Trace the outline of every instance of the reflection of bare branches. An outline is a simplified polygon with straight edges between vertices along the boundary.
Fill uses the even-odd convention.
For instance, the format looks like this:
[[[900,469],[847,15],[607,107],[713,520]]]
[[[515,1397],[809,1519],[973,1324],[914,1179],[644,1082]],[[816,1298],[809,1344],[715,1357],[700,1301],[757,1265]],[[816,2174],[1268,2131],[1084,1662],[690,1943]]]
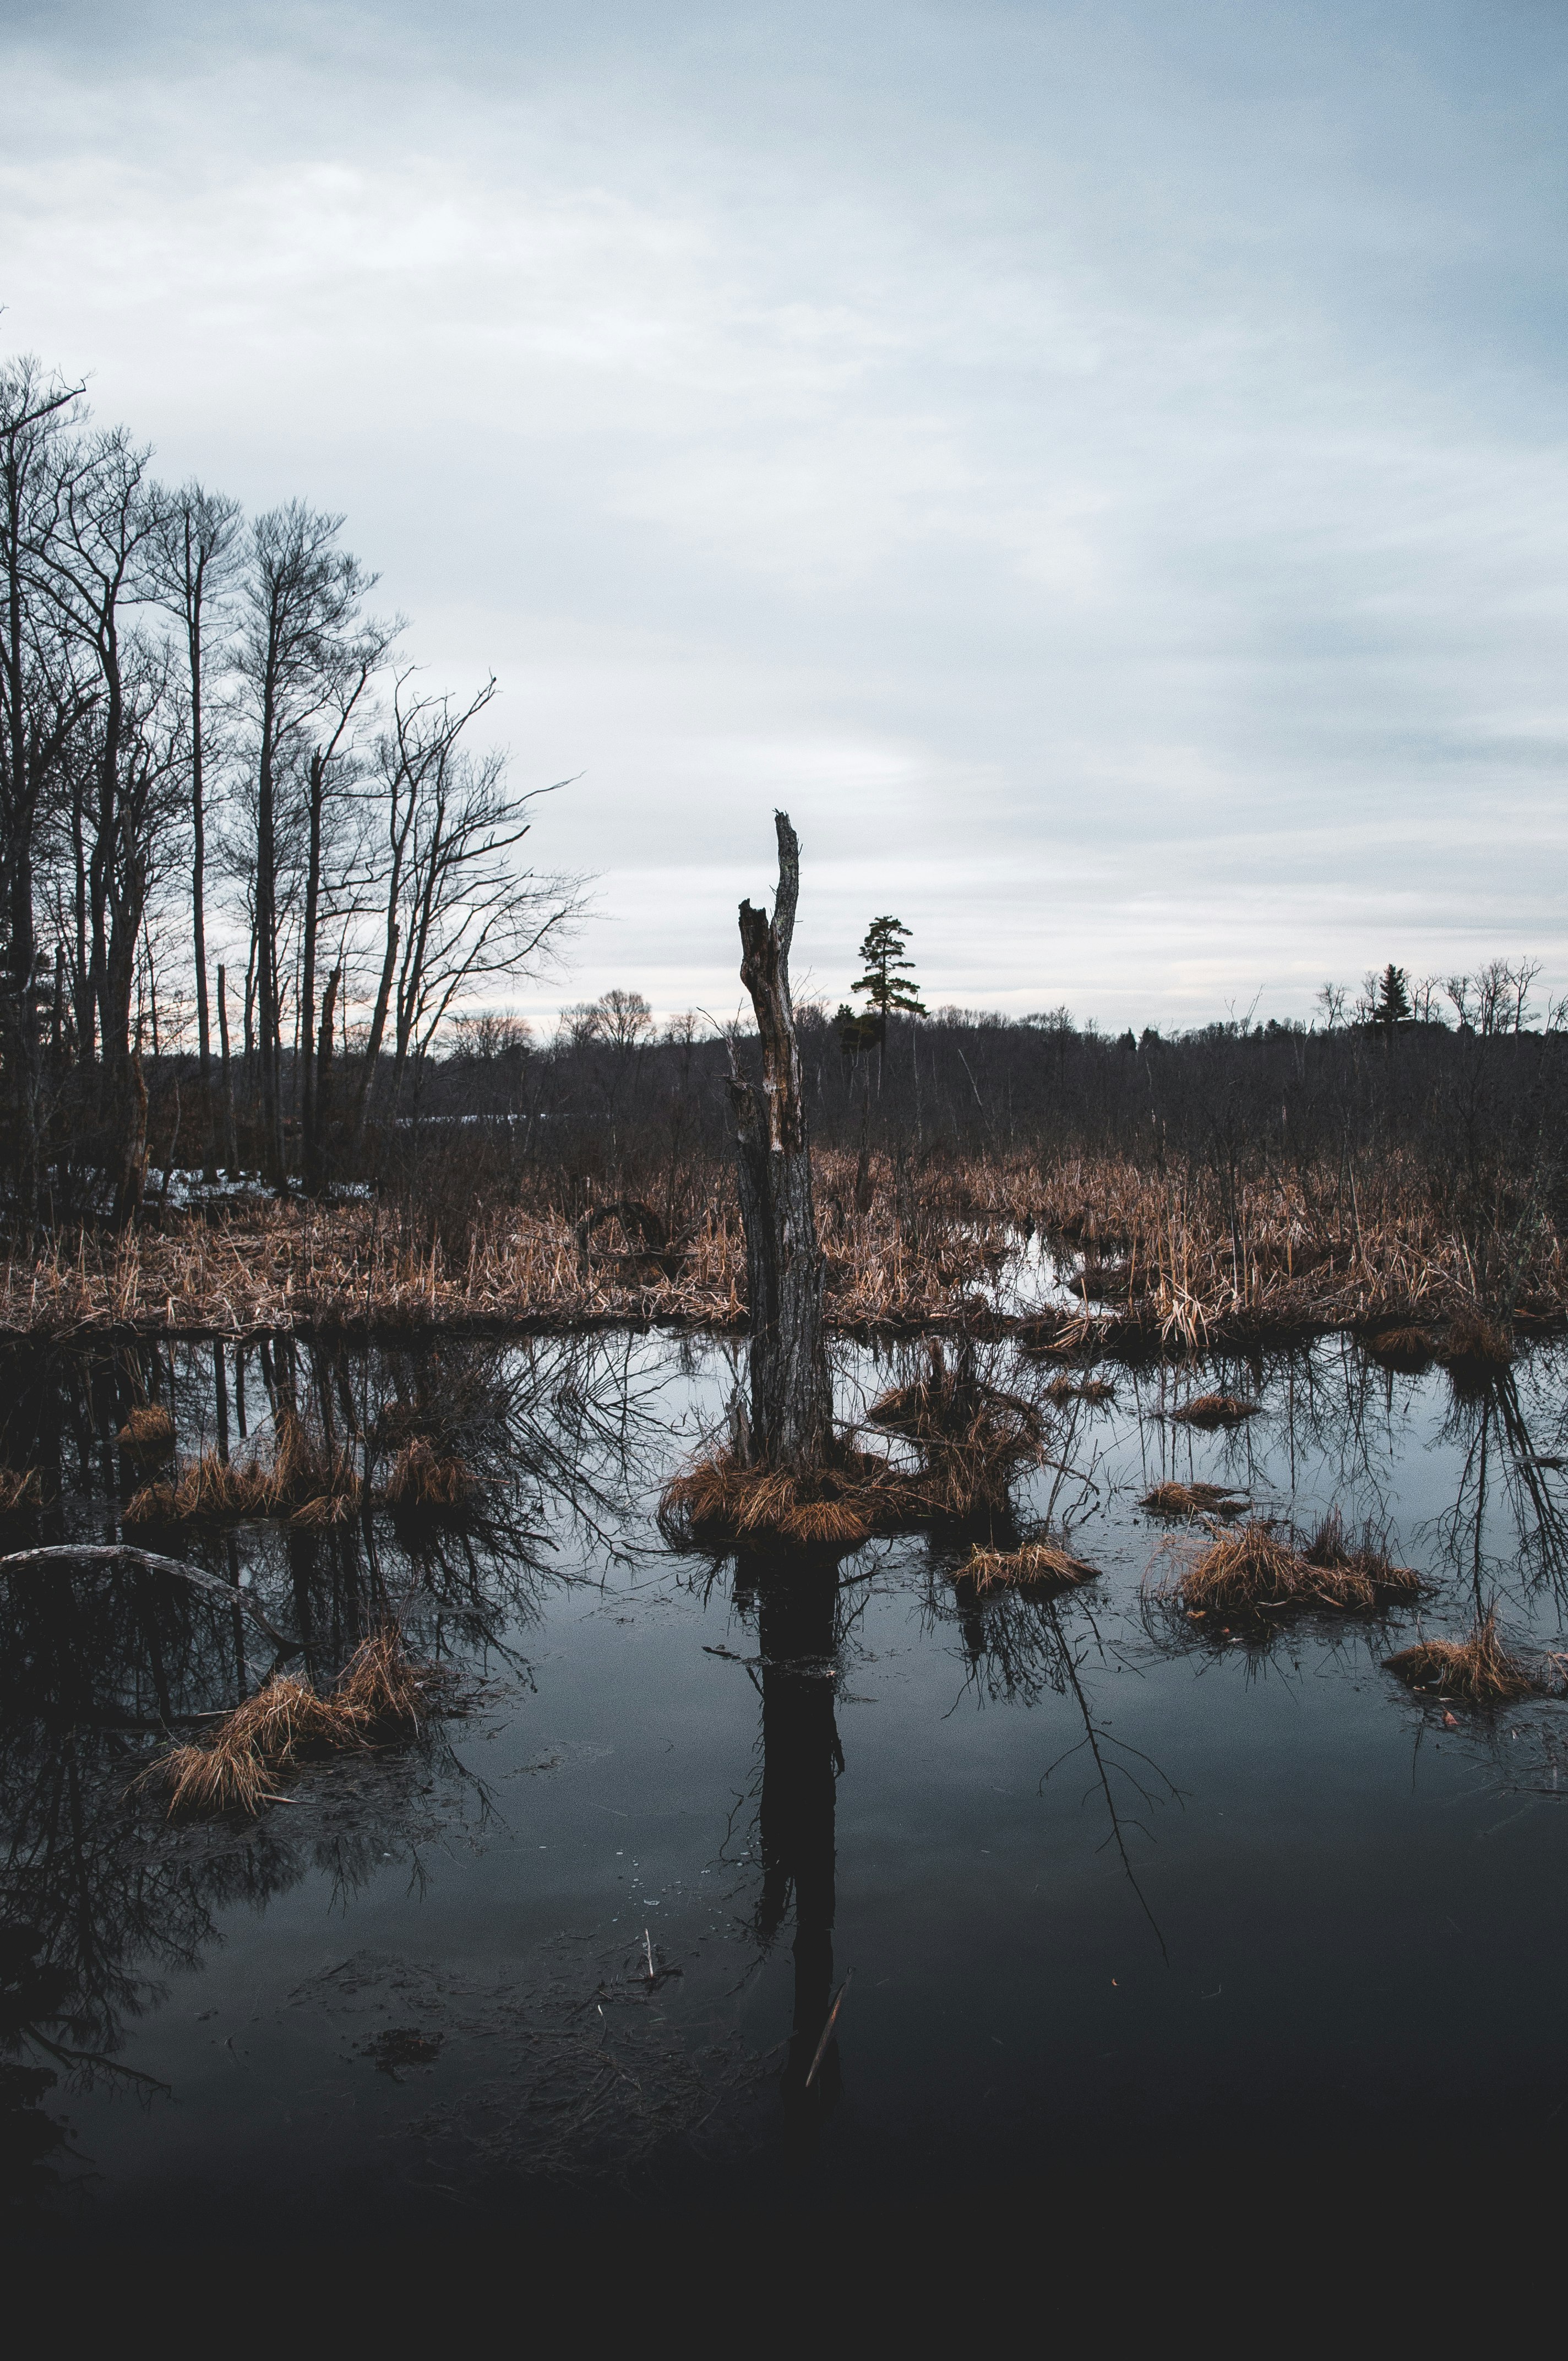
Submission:
[[[16,1567],[0,1586],[0,1920],[22,1941],[17,1990],[0,1993],[0,2053],[29,2050],[49,2067],[5,2067],[0,2106],[35,2106],[50,2075],[136,2077],[115,2059],[129,2022],[159,2004],[168,1974],[198,1969],[228,1907],[265,1902],[313,1871],[327,1878],[339,1906],[400,1858],[417,1885],[427,1872],[418,1838],[466,1813],[483,1823],[492,1801],[438,1735],[407,1756],[355,1757],[302,1784],[282,1830],[271,1819],[240,1831],[219,1824],[172,1840],[154,1806],[126,1796],[149,1746],[234,1707],[258,1677],[247,1656],[243,1576],[302,1640],[312,1675],[330,1675],[396,1601],[421,1654],[499,1659],[526,1678],[514,1633],[535,1614],[543,1585],[565,1578],[552,1553],[563,1533],[611,1543],[658,1438],[651,1356],[627,1338],[325,1347],[280,1337],[244,1345],[158,1344],[30,1356],[19,1395],[0,1396],[13,1431],[5,1447],[45,1470],[44,1508],[11,1528],[17,1543],[65,1549],[81,1534],[113,1553],[118,1506],[142,1475],[115,1443],[130,1409],[152,1400],[172,1407],[183,1450],[227,1449],[286,1410],[334,1448],[349,1444],[364,1473],[362,1514],[315,1532],[271,1524],[180,1533],[190,1564],[119,1558],[91,1574],[57,1558]],[[378,1458],[416,1430],[461,1455],[478,1481],[473,1512],[444,1520],[400,1517],[368,1506]]]
[[[1518,1567],[1528,1583],[1549,1584],[1561,1603],[1568,1604],[1568,1520],[1549,1482],[1552,1455],[1536,1442],[1517,1372],[1510,1369],[1480,1389],[1453,1389],[1440,1439],[1462,1449],[1461,1473],[1453,1504],[1428,1526],[1457,1575],[1468,1584],[1478,1620],[1494,1606],[1512,1570]],[[1500,1510],[1504,1520],[1502,1546],[1488,1546],[1490,1523],[1496,1523]],[[1550,1374],[1561,1384],[1561,1369],[1551,1356]]]
[[[1179,1790],[1147,1755],[1096,1724],[1080,1677],[1081,1654],[1073,1653],[1058,1626],[1064,1671],[1083,1720],[1084,1737],[1049,1765],[1039,1781],[1041,1790],[1055,1771],[1087,1746],[1093,1761],[1097,1780],[1110,1817],[1111,1832],[1105,1842],[1114,1841],[1125,1875],[1154,1933],[1167,1965],[1170,1961],[1163,1935],[1135,1873],[1124,1839],[1122,1819],[1112,1784],[1113,1770],[1127,1782],[1150,1811],[1161,1801],[1183,1801]],[[1146,1764],[1167,1790],[1163,1796],[1145,1784],[1120,1757],[1129,1757]],[[1153,1842],[1152,1832],[1145,1822],[1131,1822]],[[1053,1603],[1046,1610],[1055,1622],[1058,1609]]]

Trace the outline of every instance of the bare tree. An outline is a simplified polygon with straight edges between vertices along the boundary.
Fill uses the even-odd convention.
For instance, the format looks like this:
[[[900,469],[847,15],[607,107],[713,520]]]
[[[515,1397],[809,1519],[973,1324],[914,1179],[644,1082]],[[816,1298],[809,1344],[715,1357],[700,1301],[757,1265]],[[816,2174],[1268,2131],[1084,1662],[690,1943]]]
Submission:
[[[576,880],[521,870],[517,853],[531,827],[531,806],[551,788],[518,793],[508,784],[504,755],[472,756],[462,743],[463,733],[494,698],[494,679],[464,707],[444,696],[419,696],[406,673],[396,685],[390,726],[380,741],[378,788],[384,827],[382,957],[361,1082],[358,1122],[364,1130],[389,1022],[393,1031],[394,1059],[389,1094],[395,1107],[410,1058],[424,1056],[447,1013],[496,979],[527,972],[553,950],[579,915],[582,902]]]
[[[742,1078],[731,1041],[729,1094],[735,1119],[738,1183],[746,1240],[751,1324],[749,1427],[737,1430],[742,1455],[766,1466],[819,1465],[831,1450],[833,1395],[823,1326],[825,1268],[817,1226],[802,1076],[787,966],[798,897],[799,847],[787,815],[775,813],[780,872],[772,917],[744,900],[740,906],[742,980],[751,999],[762,1043],[762,1074],[760,1083]]]
[[[359,609],[376,578],[336,544],[343,520],[295,501],[257,519],[248,539],[237,660],[254,737],[256,794],[253,856],[258,1052],[265,1155],[269,1176],[278,1187],[286,1183],[282,1126],[280,865],[280,797],[288,766],[323,712],[359,635]]]
[[[36,988],[35,855],[42,803],[93,693],[60,655],[41,609],[51,607],[38,580],[38,556],[58,471],[57,452],[82,390],[46,375],[36,359],[26,357],[0,373],[0,592],[5,609],[0,644],[0,928],[5,931],[4,1042],[14,1080],[16,1162],[25,1220],[30,1227],[38,1213],[39,1057]]]
[[[192,943],[200,1074],[204,1091],[211,1090],[211,1044],[206,953],[205,901],[206,767],[210,750],[206,682],[208,639],[214,627],[221,629],[236,575],[241,510],[237,502],[192,482],[158,498],[159,524],[147,551],[147,577],[152,597],[174,617],[184,640],[190,715],[189,732]],[[209,1168],[219,1143],[209,1142]]]

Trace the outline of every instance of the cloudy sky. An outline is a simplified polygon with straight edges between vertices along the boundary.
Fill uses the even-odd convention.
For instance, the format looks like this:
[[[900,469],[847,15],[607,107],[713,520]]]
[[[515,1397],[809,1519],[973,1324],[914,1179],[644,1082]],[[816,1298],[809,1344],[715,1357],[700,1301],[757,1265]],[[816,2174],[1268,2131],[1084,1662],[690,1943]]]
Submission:
[[[788,1],[443,0],[441,6],[0,0],[0,343],[92,374],[93,405],[156,443],[165,475],[197,474],[259,508],[295,494],[337,511],[436,681],[502,680],[501,731],[526,782],[582,774],[540,817],[541,861],[598,873],[598,905],[569,975],[523,995],[541,1012],[616,983],[723,1016],[737,1005],[735,902],[770,884],[773,804],[792,811],[806,864],[795,966],[837,998],[869,917],[891,909],[911,925],[927,998],[1024,1011],[1059,1003],[1116,1025],[1308,1011],[1317,983],[1395,958],[1420,974],[1531,950],[1568,989],[1563,389],[1568,16],[1558,0],[1196,0]]]

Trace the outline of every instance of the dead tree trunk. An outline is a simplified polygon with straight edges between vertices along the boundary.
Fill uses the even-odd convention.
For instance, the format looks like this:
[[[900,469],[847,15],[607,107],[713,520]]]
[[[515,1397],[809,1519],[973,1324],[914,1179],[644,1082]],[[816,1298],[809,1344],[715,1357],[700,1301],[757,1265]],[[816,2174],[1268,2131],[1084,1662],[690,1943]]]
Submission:
[[[761,1039],[763,1075],[760,1084],[743,1080],[731,1054],[730,1096],[735,1116],[739,1191],[746,1242],[751,1324],[749,1433],[737,1420],[739,1455],[755,1466],[800,1466],[822,1464],[832,1445],[832,1386],[823,1327],[824,1265],[817,1228],[798,1050],[790,994],[788,962],[798,891],[798,842],[785,813],[776,813],[779,877],[773,917],[745,902],[740,905],[741,978],[751,994]]]

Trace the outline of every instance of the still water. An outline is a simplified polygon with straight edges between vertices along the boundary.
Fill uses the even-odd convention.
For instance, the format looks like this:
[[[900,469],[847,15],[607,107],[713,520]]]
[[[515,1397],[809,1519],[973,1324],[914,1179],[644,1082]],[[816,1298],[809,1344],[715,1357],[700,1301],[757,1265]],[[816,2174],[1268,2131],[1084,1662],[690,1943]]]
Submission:
[[[1552,1700],[1482,1712],[1414,1698],[1382,1666],[1418,1630],[1461,1634],[1492,1603],[1515,1643],[1563,1644],[1568,1359],[1541,1347],[1499,1386],[1457,1394],[1445,1375],[1390,1377],[1341,1339],[1277,1362],[1116,1373],[1113,1400],[1053,1411],[1046,1461],[1015,1487],[1016,1526],[1064,1529],[1101,1578],[1058,1602],[981,1604],[956,1575],[972,1535],[917,1535],[805,1561],[678,1554],[656,1524],[659,1488],[721,1420],[739,1366],[733,1345],[642,1335],[329,1353],[286,1343],[14,1357],[5,1371],[4,1462],[39,1468],[44,1504],[5,1520],[5,1545],[112,1537],[140,1470],[114,1438],[137,1401],[172,1407],[183,1453],[261,1441],[283,1405],[350,1433],[388,1414],[458,1433],[482,1488],[461,1525],[412,1527],[384,1511],[320,1532],[258,1524],[159,1545],[247,1586],[324,1679],[390,1603],[420,1656],[455,1668],[463,1709],[417,1747],[310,1764],[259,1821],[170,1826],[137,1772],[266,1674],[271,1651],[253,1622],[172,1578],[113,1571],[16,1573],[0,1588],[0,2165],[13,2229],[84,2247],[181,2223],[356,2229],[712,2203],[735,2190],[818,2208],[1016,2179],[1065,2154],[1091,2174],[1115,2161],[1398,2156],[1476,2139],[1553,2165],[1568,2135],[1564,1718]],[[1153,1595],[1192,1540],[1137,1506],[1162,1477],[1223,1481],[1304,1528],[1330,1507],[1377,1527],[1431,1583],[1420,1612],[1377,1626],[1309,1617],[1264,1643],[1222,1629],[1204,1640]],[[1211,1386],[1252,1396],[1264,1413],[1227,1434],[1170,1423],[1168,1410]],[[902,1366],[845,1352],[839,1407],[851,1417]],[[999,1352],[997,1378],[1039,1389],[1033,1376]]]

